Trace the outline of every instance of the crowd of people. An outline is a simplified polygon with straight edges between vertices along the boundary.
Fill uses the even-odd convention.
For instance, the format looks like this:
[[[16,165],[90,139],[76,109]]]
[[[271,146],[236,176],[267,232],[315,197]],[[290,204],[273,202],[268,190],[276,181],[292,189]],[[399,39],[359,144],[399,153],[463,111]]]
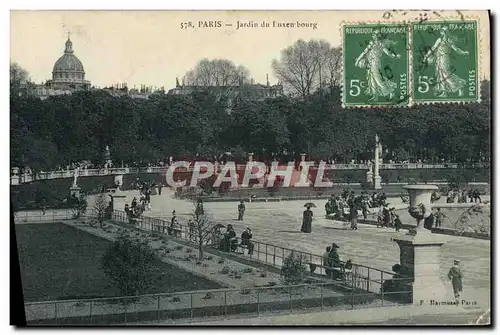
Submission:
[[[139,200],[135,196],[130,205],[128,204],[125,205],[125,211],[129,218],[137,218],[145,212],[152,209],[151,204],[151,195],[157,195],[156,187],[158,186],[158,194],[162,195],[161,194],[161,182],[157,185],[154,181],[150,183],[142,182],[137,177],[134,187],[140,191],[140,195]]]
[[[481,195],[479,190],[477,189],[468,189],[470,190],[462,189],[452,189],[447,192],[446,198],[446,202],[449,203],[474,203],[478,202],[481,203]]]
[[[232,225],[228,223],[226,230],[218,242],[218,249],[222,251],[229,252],[237,252],[238,246],[244,248],[248,249],[248,255],[252,255],[254,250],[254,244],[251,240],[253,236],[250,228],[248,226],[242,233],[240,238],[240,242],[238,245],[238,240],[237,235]]]
[[[345,262],[342,262],[339,255],[337,251],[340,247],[335,243],[330,246],[326,247],[326,251],[323,255],[323,266],[325,270],[325,274],[331,279],[344,279],[343,276],[345,270],[350,270],[352,267],[352,263],[350,259]]]
[[[382,214],[380,226],[395,226],[393,225],[389,225],[400,218],[395,213],[395,208],[388,208],[387,197],[385,193],[373,192],[371,196],[364,190],[360,195],[356,196],[354,191],[345,189],[341,195],[332,195],[325,205],[326,217],[351,223],[350,229],[354,230],[358,229],[357,223],[358,211],[362,212],[364,223],[368,219],[368,215],[373,208],[380,208],[380,214]]]

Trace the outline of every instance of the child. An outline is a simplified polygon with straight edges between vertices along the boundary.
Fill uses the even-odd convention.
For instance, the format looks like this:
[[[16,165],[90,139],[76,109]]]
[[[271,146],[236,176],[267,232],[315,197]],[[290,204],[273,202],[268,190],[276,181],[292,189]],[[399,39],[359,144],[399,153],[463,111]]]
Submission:
[[[397,233],[398,232],[399,232],[402,227],[402,223],[398,214],[394,213],[394,227]]]

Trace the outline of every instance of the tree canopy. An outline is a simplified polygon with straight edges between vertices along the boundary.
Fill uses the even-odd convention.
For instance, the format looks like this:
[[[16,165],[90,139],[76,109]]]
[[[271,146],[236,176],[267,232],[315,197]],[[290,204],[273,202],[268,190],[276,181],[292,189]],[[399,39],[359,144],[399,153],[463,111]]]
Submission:
[[[215,59],[211,60],[207,59],[203,59],[198,62],[194,69],[188,71],[185,76],[184,79],[186,85],[205,86],[236,86],[242,83],[249,83],[250,71],[245,67],[240,65],[240,66],[235,65],[232,61],[224,59]]]
[[[253,151],[255,159],[267,159],[274,155],[288,160],[298,158],[301,153],[306,153],[310,159],[332,159],[337,163],[371,159],[375,134],[379,134],[384,147],[384,159],[403,160],[410,158],[432,161],[443,160],[457,162],[481,161],[490,159],[490,112],[489,81],[482,82],[482,101],[477,103],[453,104],[431,104],[408,107],[378,108],[342,108],[341,103],[341,89],[331,77],[329,89],[306,90],[307,94],[255,100],[240,96],[230,102],[210,90],[189,95],[153,95],[147,100],[113,96],[103,90],[80,91],[69,95],[52,96],[44,100],[17,94],[20,84],[29,74],[18,66],[11,64],[11,94],[10,98],[11,142],[11,166],[30,167],[35,170],[47,170],[88,159],[97,165],[102,164],[104,148],[109,145],[114,163],[143,166],[173,156],[180,159],[198,155],[204,159],[230,151],[235,159]],[[319,43],[315,47],[331,51],[329,45]]]

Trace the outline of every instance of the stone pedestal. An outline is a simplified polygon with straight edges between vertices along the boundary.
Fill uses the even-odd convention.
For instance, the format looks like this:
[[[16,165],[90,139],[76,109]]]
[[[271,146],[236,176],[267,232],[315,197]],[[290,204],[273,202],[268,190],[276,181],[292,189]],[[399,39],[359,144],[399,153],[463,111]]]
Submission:
[[[115,210],[124,211],[125,207],[125,205],[127,202],[127,198],[125,194],[121,191],[119,187],[118,187],[115,192],[111,194],[112,201],[113,203],[113,209]]]
[[[414,305],[428,305],[432,304],[431,300],[440,301],[454,301],[451,283],[447,284],[439,278],[440,269],[441,246],[445,243],[440,235],[434,234],[427,230],[423,229],[418,231],[417,235],[405,235],[391,239],[397,243],[400,249],[400,264],[406,267],[412,280],[413,300]]]
[[[79,198],[79,197],[81,193],[81,187],[73,185],[73,186],[70,187],[70,195],[73,196],[73,195],[78,198]]]
[[[431,193],[439,188],[434,185],[426,185],[408,185],[404,187],[408,192],[410,203],[408,208],[409,214],[417,220],[417,228],[413,230],[409,234],[391,239],[397,243],[400,249],[400,263],[408,268],[413,284],[413,303],[417,305],[431,305],[431,300],[440,301],[454,301],[453,292],[451,284],[446,284],[439,278],[440,270],[441,246],[445,243],[442,235],[434,234],[423,227],[423,221],[431,207]]]
[[[368,183],[372,183],[373,181],[373,172],[370,170],[366,172],[366,182]]]
[[[381,177],[379,175],[375,175],[373,178],[373,186],[375,190],[381,189],[382,188],[381,185]]]

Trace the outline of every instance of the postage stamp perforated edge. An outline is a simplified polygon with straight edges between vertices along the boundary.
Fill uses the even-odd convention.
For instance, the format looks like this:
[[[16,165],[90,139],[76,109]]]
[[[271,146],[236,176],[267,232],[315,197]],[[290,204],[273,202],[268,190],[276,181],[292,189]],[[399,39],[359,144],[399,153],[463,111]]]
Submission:
[[[410,25],[409,39],[410,49],[409,61],[411,70],[409,74],[410,85],[409,89],[410,95],[410,106],[421,105],[444,104],[464,104],[481,102],[481,96],[480,89],[481,80],[480,80],[482,65],[482,51],[481,53],[482,37],[480,31],[481,23],[479,17],[471,15],[456,16],[458,17],[447,16],[425,20],[425,23],[434,23],[450,21],[476,21],[476,42],[477,74],[476,85],[478,92],[477,99],[463,100],[455,100],[451,99],[441,100],[415,100],[413,96],[414,83],[413,58],[413,24],[419,23],[419,21],[412,20],[406,23]]]
[[[349,108],[353,109],[358,108],[366,108],[383,109],[410,106],[411,104],[411,82],[410,75],[411,69],[410,56],[408,54],[408,100],[406,103],[394,104],[346,104],[344,98],[345,84],[344,61],[345,56],[344,39],[344,26],[369,25],[381,25],[385,24],[390,25],[409,25],[409,22],[404,20],[395,20],[387,19],[385,20],[374,20],[352,21],[341,21],[339,29],[340,29],[341,43],[341,49],[342,55],[340,63],[341,67],[341,76],[342,80],[341,91],[341,100],[343,108]],[[411,46],[411,41],[409,36],[407,42],[407,48],[411,55],[411,50],[409,49]],[[408,36],[410,35],[409,29],[408,31]]]

